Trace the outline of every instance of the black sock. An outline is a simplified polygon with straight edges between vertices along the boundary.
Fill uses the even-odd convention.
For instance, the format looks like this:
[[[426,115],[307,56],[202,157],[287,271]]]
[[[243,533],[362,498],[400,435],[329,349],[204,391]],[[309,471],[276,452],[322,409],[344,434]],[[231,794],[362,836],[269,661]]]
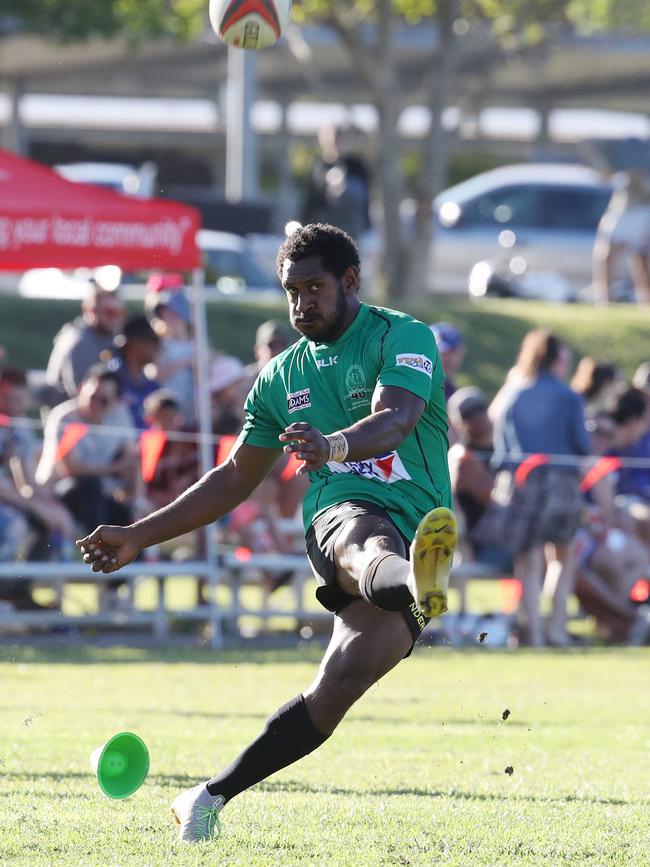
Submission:
[[[295,762],[310,753],[322,744],[329,736],[318,731],[311,720],[303,695],[299,695],[278,709],[267,721],[264,731],[231,765],[207,783],[207,790],[212,795],[222,795],[226,802],[238,794],[277,771]]]
[[[360,581],[359,586],[362,597],[367,601],[379,608],[391,611],[398,611],[412,604],[413,598],[406,583],[408,577],[410,566],[408,561],[394,553],[386,552],[375,558],[369,565]]]

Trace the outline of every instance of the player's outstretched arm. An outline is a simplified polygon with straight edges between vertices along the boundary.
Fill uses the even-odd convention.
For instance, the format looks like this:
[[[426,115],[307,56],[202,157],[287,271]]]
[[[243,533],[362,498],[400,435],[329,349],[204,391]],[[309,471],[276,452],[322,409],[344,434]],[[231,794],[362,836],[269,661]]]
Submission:
[[[371,414],[348,428],[336,432],[343,435],[347,444],[346,459],[354,461],[365,460],[395,450],[413,430],[426,406],[425,401],[408,390],[394,386],[379,386],[373,396]],[[285,453],[294,453],[298,459],[305,462],[297,474],[317,470],[331,459],[330,439],[307,423],[299,422],[289,426],[279,437],[284,446]]]
[[[226,462],[207,473],[196,483],[167,506],[126,527],[102,525],[86,537],[75,542],[82,552],[84,562],[90,565],[94,572],[111,573],[132,561],[142,549],[171,539],[213,522],[229,512],[250,496],[272,467],[278,456],[280,450],[255,447],[244,444],[234,450]]]

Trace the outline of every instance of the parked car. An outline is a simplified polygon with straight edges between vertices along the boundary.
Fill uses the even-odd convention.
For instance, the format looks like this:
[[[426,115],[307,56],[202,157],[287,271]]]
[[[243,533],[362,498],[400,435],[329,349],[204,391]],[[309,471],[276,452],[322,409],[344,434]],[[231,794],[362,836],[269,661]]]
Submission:
[[[231,233],[208,230],[200,230],[197,235],[197,242],[202,251],[205,274],[206,297],[211,300],[235,297],[251,301],[270,296],[275,297],[279,295],[281,288],[278,281],[259,258],[250,242],[241,236]],[[8,292],[15,291],[24,297],[81,299],[89,292],[91,277],[108,288],[114,288],[122,284],[121,293],[126,300],[138,300],[145,296],[146,273],[122,274],[117,266],[106,266],[96,269],[82,268],[69,272],[54,268],[32,269],[21,274],[10,275],[14,283],[7,281],[0,289]]]
[[[203,254],[206,287],[209,291],[213,289],[221,296],[244,296],[251,298],[260,294],[279,294],[281,287],[276,277],[259,256],[253,245],[248,239],[231,233],[209,230],[199,230],[197,240]]]
[[[141,198],[151,198],[155,193],[155,185],[157,173],[157,166],[152,162],[145,162],[140,167],[127,164],[84,162],[54,165],[53,169],[69,181],[93,184],[110,189],[125,195],[129,195]]]
[[[544,297],[547,293],[550,300],[577,300],[591,283],[591,256],[597,227],[613,190],[595,170],[580,165],[548,163],[504,166],[478,175],[439,194],[434,203],[436,224],[425,288],[432,292],[465,293],[478,284],[475,277],[470,283],[470,274],[477,263],[489,263],[493,272],[505,271],[512,275],[513,283],[524,283],[527,297]]]

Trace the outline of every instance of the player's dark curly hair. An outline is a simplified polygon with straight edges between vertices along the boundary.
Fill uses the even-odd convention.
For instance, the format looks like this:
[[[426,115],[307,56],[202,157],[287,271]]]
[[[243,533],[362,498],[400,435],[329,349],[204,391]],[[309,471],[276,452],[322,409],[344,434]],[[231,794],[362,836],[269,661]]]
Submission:
[[[277,254],[276,265],[278,277],[282,279],[283,262],[286,258],[295,261],[312,256],[319,256],[324,270],[338,278],[342,277],[349,266],[360,268],[360,262],[358,248],[353,238],[341,229],[329,224],[315,223],[302,226],[285,239]]]

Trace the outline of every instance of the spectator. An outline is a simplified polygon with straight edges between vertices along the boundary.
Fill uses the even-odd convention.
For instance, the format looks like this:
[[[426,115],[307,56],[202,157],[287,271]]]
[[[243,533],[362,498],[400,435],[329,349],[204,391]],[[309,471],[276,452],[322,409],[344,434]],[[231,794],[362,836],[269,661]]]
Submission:
[[[544,545],[553,542],[559,570],[551,563],[547,572],[547,581],[552,584],[553,608],[547,631],[547,641],[562,647],[571,641],[566,631],[566,610],[568,598],[573,589],[575,573],[574,537],[581,520],[584,504],[579,485],[578,460],[571,463],[552,463],[552,456],[575,457],[589,454],[590,443],[585,424],[583,400],[564,383],[572,357],[569,348],[547,329],[537,329],[525,335],[516,366],[524,380],[505,397],[503,414],[495,426],[495,462],[499,469],[492,498],[503,508],[503,541],[514,554],[514,574],[522,583],[522,601],[527,623],[527,640],[533,647],[545,644],[539,605],[544,567]],[[551,461],[536,466],[525,459],[530,455],[551,457]]]
[[[143,488],[138,459],[137,435],[129,412],[120,400],[121,378],[105,365],[99,364],[91,367],[83,381],[78,397],[55,407],[48,417],[45,429],[43,451],[35,477],[40,484],[52,484],[57,494],[72,514],[83,531],[88,532],[100,523],[127,524],[150,507],[143,497]],[[102,596],[102,607],[113,607],[118,603],[117,592],[120,581],[107,585],[107,591]]]
[[[248,379],[244,366],[240,360],[234,356],[223,355],[214,359],[211,366],[210,375],[210,383],[212,414],[212,429],[214,434],[221,435],[235,435],[239,433],[242,427],[244,419],[244,401]]]
[[[315,159],[311,172],[303,208],[302,223],[331,223],[348,232],[353,238],[358,239],[370,227],[369,206],[369,173],[364,159],[356,150],[357,131],[352,128],[345,129],[329,125],[321,128],[318,136],[320,153]]]
[[[632,462],[636,459],[645,459],[649,458],[649,416],[648,405],[644,392],[636,388],[630,388],[620,394],[617,402],[612,411],[612,417],[616,426],[613,453],[628,459]],[[618,476],[617,493],[650,505],[650,468],[630,465],[622,467]]]
[[[261,324],[257,329],[254,348],[255,362],[246,366],[246,373],[253,380],[268,362],[293,344],[294,336],[286,324],[278,320],[271,319]]]
[[[570,384],[572,389],[583,398],[588,416],[594,416],[601,411],[606,411],[611,408],[615,401],[621,379],[617,369],[615,365],[607,362],[600,362],[589,356],[581,358]]]
[[[103,353],[112,349],[114,337],[123,325],[125,314],[125,308],[117,292],[104,290],[95,282],[82,304],[82,316],[64,325],[54,339],[54,345],[47,365],[46,382],[53,391],[52,404],[76,396],[81,382],[89,368],[101,358]]]
[[[49,559],[53,555],[60,555],[64,540],[72,541],[72,522],[65,509],[53,498],[48,490],[37,485],[34,479],[35,462],[39,447],[30,424],[25,417],[31,400],[25,371],[14,368],[5,368],[0,375],[0,415],[4,418],[0,429],[0,560],[31,559]],[[12,602],[17,609],[37,609],[42,607],[32,599],[31,582],[20,579],[14,582],[0,582],[0,598]]]
[[[648,404],[644,392],[635,388],[629,388],[620,395],[612,414],[615,425],[615,433],[613,445],[610,453],[624,459],[626,463],[622,466],[618,474],[616,486],[617,495],[616,504],[628,514],[637,532],[650,551],[650,467],[634,464],[639,461],[647,460],[650,449],[649,436]]]
[[[119,381],[121,398],[131,414],[135,427],[140,430],[146,427],[144,416],[144,399],[160,387],[158,382],[152,376],[160,349],[160,339],[149,323],[147,317],[142,314],[134,314],[126,320],[121,334],[116,337],[114,354],[107,364],[109,370],[115,372]]]
[[[435,323],[430,326],[436,340],[436,344],[440,355],[445,377],[444,388],[447,402],[456,389],[454,378],[461,366],[465,355],[465,347],[462,333],[450,323],[441,321]]]
[[[595,619],[598,632],[605,640],[635,644],[643,643],[648,633],[648,620],[646,614],[634,605],[630,597],[632,588],[638,580],[648,574],[649,559],[647,550],[636,535],[633,524],[615,505],[615,487],[612,473],[594,474],[598,467],[597,460],[583,477],[583,489],[588,502],[587,519],[577,534],[577,571],[576,594],[583,609]],[[616,425],[612,417],[604,412],[588,422],[594,454],[602,456],[612,449],[616,436]]]
[[[191,307],[185,293],[182,275],[161,275],[153,274],[147,285],[147,294],[145,298],[145,309],[155,331],[161,340],[161,350],[156,362],[157,379],[161,386],[173,392],[179,402],[180,409],[187,423],[193,423],[195,419],[194,348],[193,344]]]
[[[449,461],[453,493],[465,525],[465,538],[469,543],[474,560],[510,574],[513,568],[512,554],[497,539],[482,541],[474,540],[474,531],[482,524],[493,521],[490,513],[495,509],[491,496],[494,484],[495,473],[491,465],[493,450],[493,427],[487,412],[488,405],[486,397],[480,389],[473,387],[466,387],[457,390],[450,398],[448,408],[450,422],[458,433],[459,441],[449,450]]]
[[[168,504],[198,479],[199,475],[196,441],[170,438],[165,443],[152,477],[147,483],[146,497],[155,509]],[[145,399],[144,406],[145,420],[150,430],[155,430],[170,434],[194,433],[187,426],[177,398],[171,391],[161,389],[152,393]]]
[[[599,225],[593,252],[594,292],[596,300],[606,304],[615,299],[613,288],[612,274],[616,259],[625,256],[629,259],[637,303],[650,303],[650,174],[638,166],[615,175],[615,189]]]

